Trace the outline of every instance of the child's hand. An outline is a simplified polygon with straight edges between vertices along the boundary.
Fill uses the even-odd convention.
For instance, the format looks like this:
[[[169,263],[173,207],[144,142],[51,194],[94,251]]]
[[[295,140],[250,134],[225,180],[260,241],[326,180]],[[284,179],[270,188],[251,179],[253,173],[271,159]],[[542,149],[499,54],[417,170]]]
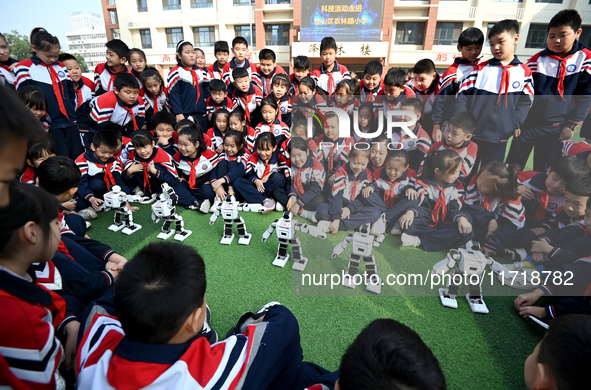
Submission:
[[[561,132],[560,135],[559,140],[562,141],[566,141],[570,140],[573,137],[574,131],[567,127],[564,127]]]
[[[259,179],[258,179],[254,181],[254,183],[258,191],[262,193],[266,190],[265,189],[263,181]]]
[[[337,234],[339,230],[340,222],[341,221],[337,219],[332,222],[329,227],[329,231],[333,234]]]
[[[73,199],[69,199],[71,200],[62,203],[62,206],[68,210],[73,211],[75,210],[77,203],[77,201]]]
[[[542,227],[537,227],[530,230],[536,235],[537,238],[546,232],[546,229]]]
[[[539,263],[543,263],[546,261],[545,256],[543,253],[532,253],[532,259],[537,262]]]
[[[167,138],[163,137],[158,137],[157,144],[158,145],[169,145],[171,137]]]
[[[116,266],[114,263],[108,262],[107,263],[105,267],[105,270],[109,272],[115,280],[118,278],[120,271]]]
[[[516,138],[520,136],[521,135],[521,131],[519,127],[518,129],[515,129],[514,132],[514,137],[516,137]]]
[[[515,298],[514,302],[514,306],[518,311],[522,307],[533,305],[538,299],[544,295],[543,290],[537,288],[533,291],[528,293],[522,294]]]
[[[148,172],[154,175],[156,175],[157,174],[157,170],[154,163],[152,161],[148,166]]]
[[[418,193],[415,189],[411,188],[410,188],[406,190],[406,195],[409,200],[413,200],[418,199]]]
[[[534,306],[525,306],[518,309],[519,313],[519,315],[525,318],[529,315],[531,315],[535,316],[539,318],[545,318],[546,316],[546,311],[544,307]]]
[[[186,118],[185,117],[183,114],[178,114],[177,113],[176,118],[177,123],[182,120]]]
[[[224,150],[223,145],[221,145],[216,149],[216,153],[220,154],[224,152]]]
[[[497,219],[493,219],[489,222],[487,230],[488,229],[487,233],[486,238],[489,238],[498,228],[498,222],[495,220]]]
[[[97,210],[102,203],[104,203],[104,201],[100,199],[95,197],[91,197],[89,200],[90,203],[93,208],[93,209]]]
[[[215,192],[218,188],[222,186],[225,181],[225,179],[215,179],[211,184],[212,190]]]
[[[135,162],[128,168],[128,170],[127,171],[129,176],[134,173],[141,172],[142,172],[144,168],[142,164]]]
[[[370,194],[374,192],[374,188],[372,186],[368,186],[362,190],[362,195],[366,198],[367,198],[371,195]]]
[[[345,207],[342,209],[341,218],[342,219],[348,219],[351,213],[351,210],[349,208]]]
[[[137,206],[133,206],[128,202],[126,202],[126,206],[130,211],[134,212],[139,210],[139,207]]]
[[[412,224],[415,218],[414,211],[410,210],[409,210],[399,219],[398,223],[400,228],[404,230],[404,229],[408,229]]]
[[[439,142],[442,140],[443,135],[440,125],[434,125],[432,135],[432,139],[434,143]]]
[[[9,66],[10,70],[10,71],[14,73],[14,70],[18,63],[17,61],[16,63],[14,63]]]
[[[128,260],[119,254],[117,253],[113,253],[109,258],[107,264],[107,270],[109,270],[115,268],[118,270],[122,270]]]
[[[263,183],[266,183],[268,180],[271,174],[272,173],[270,173],[266,175],[261,179]]]
[[[458,219],[458,229],[461,235],[469,235],[472,231],[472,226],[466,217],[463,216]]]
[[[545,240],[536,240],[532,242],[531,251],[534,253],[539,253],[548,254],[555,248],[552,246],[544,239]]]
[[[226,197],[227,195],[225,191],[223,186],[219,186],[216,190],[214,190],[215,193],[217,198],[223,201]]]
[[[531,189],[527,186],[525,185],[520,185],[516,188],[523,199],[530,200],[534,198],[536,196],[535,195]]]
[[[66,342],[64,347],[65,359],[65,364],[67,369],[73,368],[73,362],[76,355],[77,349],[77,342],[79,331],[80,325],[80,321],[74,320],[67,323],[64,329],[66,336]]]

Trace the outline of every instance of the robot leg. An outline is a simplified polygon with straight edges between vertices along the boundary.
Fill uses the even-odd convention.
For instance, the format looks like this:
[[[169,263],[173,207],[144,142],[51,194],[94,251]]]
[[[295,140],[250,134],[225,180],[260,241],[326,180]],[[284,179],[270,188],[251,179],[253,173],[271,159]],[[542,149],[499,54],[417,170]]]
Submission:
[[[289,255],[287,252],[289,242],[287,239],[283,238],[279,238],[279,243],[277,255],[272,264],[279,267],[283,268],[289,259]]]
[[[307,265],[308,259],[302,255],[301,244],[299,238],[296,237],[291,240],[292,250],[292,270],[303,271]]]
[[[192,231],[184,229],[184,222],[183,217],[182,217],[177,214],[175,214],[175,221],[176,233],[174,237],[174,240],[179,241],[183,241],[192,234]]]
[[[357,286],[354,282],[354,277],[358,274],[358,270],[361,258],[360,256],[353,254],[350,255],[350,260],[348,264],[348,268],[346,274],[345,274],[342,282],[343,286],[350,288],[354,288]]]
[[[371,256],[364,256],[363,259],[365,263],[367,279],[366,290],[376,294],[380,294],[381,292],[382,281],[377,274],[377,270],[376,267],[375,258],[372,254]]]
[[[442,288],[438,289],[441,302],[443,306],[456,309],[458,306],[456,298],[459,290],[459,285],[454,284],[454,276],[457,274],[462,274],[457,271],[455,271],[450,280],[451,281],[447,288]]]
[[[220,244],[226,245],[230,245],[232,242],[234,238],[234,234],[232,230],[233,226],[233,221],[231,220],[224,220],[224,232],[223,236],[220,241]]]
[[[244,219],[240,216],[239,218],[235,220],[237,227],[239,238],[238,243],[242,245],[249,245],[252,236],[251,234],[247,232]]]
[[[482,286],[479,283],[475,284],[470,284],[469,289],[469,293],[465,295],[471,310],[475,313],[488,314],[489,311],[483,299],[482,294]],[[484,277],[481,274],[480,277]]]
[[[167,239],[172,236],[174,232],[171,230],[172,220],[169,219],[169,217],[164,217],[164,222],[162,226],[161,231],[157,236],[158,239],[163,239],[163,240]]]
[[[116,232],[126,227],[122,221],[122,214],[119,210],[115,210],[114,219],[114,221],[112,225],[110,225],[108,229]]]
[[[142,228],[142,226],[133,222],[133,216],[131,211],[130,210],[126,210],[123,217],[124,223],[126,227],[124,228],[122,232],[127,235],[130,235],[138,231]]]

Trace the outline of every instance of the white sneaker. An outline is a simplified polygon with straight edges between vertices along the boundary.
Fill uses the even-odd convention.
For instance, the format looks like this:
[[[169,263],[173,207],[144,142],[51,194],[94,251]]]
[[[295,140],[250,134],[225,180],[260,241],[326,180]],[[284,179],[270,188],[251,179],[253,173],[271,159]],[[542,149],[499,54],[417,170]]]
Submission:
[[[88,221],[85,221],[86,229],[89,229],[92,225],[92,223]]]
[[[145,196],[145,194],[138,185],[137,187],[135,187],[133,191],[132,191],[134,195],[141,196]]]
[[[314,223],[315,223],[319,222],[316,219],[316,213],[313,211],[304,210],[300,212],[300,215],[304,218]]]
[[[206,199],[202,201],[199,207],[199,209],[202,213],[206,214],[209,213],[211,207],[211,203],[209,199]]]
[[[378,235],[383,234],[386,232],[386,218],[385,213],[382,213],[379,219],[371,225],[370,234],[374,235]]]
[[[405,233],[402,233],[401,238],[401,246],[418,247],[420,246],[421,242],[419,237],[410,235]]]
[[[262,214],[267,214],[275,209],[276,205],[276,201],[270,198],[268,198],[263,201],[263,206],[265,207],[265,211],[262,212]]]
[[[278,202],[277,202],[275,207],[275,211],[282,212],[284,211],[284,208],[282,204]]]
[[[533,269],[532,263],[520,261],[519,262],[515,262],[511,264],[504,264],[505,268],[509,270],[510,271],[522,271],[526,269]]]
[[[390,234],[395,235],[401,235],[402,233],[402,231],[398,224],[396,223],[392,228],[390,232]]]
[[[78,214],[84,218],[86,220],[91,220],[99,218],[97,212],[91,207],[89,207],[79,211]]]
[[[324,233],[326,233],[329,229],[331,222],[326,220],[322,220],[317,223],[317,228]]]

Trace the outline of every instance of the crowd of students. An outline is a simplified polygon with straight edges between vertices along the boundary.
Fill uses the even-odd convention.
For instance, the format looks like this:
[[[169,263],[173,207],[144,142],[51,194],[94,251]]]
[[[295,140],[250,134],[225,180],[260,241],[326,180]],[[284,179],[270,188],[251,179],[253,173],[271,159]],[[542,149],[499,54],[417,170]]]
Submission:
[[[243,317],[223,342],[211,328],[205,297],[205,273],[200,256],[189,247],[153,244],[138,253],[132,262],[86,235],[87,221],[103,209],[104,195],[115,185],[152,203],[165,183],[175,190],[180,205],[207,213],[214,201],[232,195],[245,202],[264,204],[266,212],[285,209],[331,233],[371,226],[371,233],[401,234],[400,245],[422,247],[426,252],[459,247],[471,240],[481,242],[485,254],[511,258],[506,270],[520,272],[505,282],[513,287],[534,290],[515,298],[515,307],[521,315],[554,320],[550,331],[526,363],[526,382],[530,388],[542,388],[553,381],[562,389],[578,388],[589,379],[584,375],[566,379],[557,352],[575,332],[578,350],[589,343],[591,244],[587,227],[591,222],[591,120],[584,120],[591,104],[591,52],[578,42],[582,21],[576,10],[562,10],[548,24],[547,48],[522,64],[513,53],[520,34],[517,20],[501,20],[488,31],[492,60],[480,60],[485,37],[479,28],[467,28],[458,39],[459,56],[442,76],[430,59],[419,60],[410,71],[395,68],[385,71],[379,61],[368,62],[359,81],[336,59],[337,45],[333,37],[323,38],[320,48],[321,65],[313,71],[308,56],[295,57],[293,74],[287,75],[270,48],[259,51],[259,66],[248,60],[248,42],[242,37],[215,42],[215,63],[206,68],[204,53],[185,40],[176,45],[177,64],[164,79],[141,52],[116,39],[107,43],[107,62],[96,67],[94,82],[82,76],[76,57],[61,52],[58,39],[40,27],[31,31],[32,58],[19,62],[11,59],[7,40],[0,35],[0,84],[13,89],[37,120],[13,118],[20,109],[17,102],[5,102],[3,131],[14,131],[20,126],[36,126],[50,134],[7,134],[7,144],[27,141],[26,166],[18,184],[2,195],[0,258],[1,298],[11,314],[0,323],[1,385],[55,388],[76,381],[57,372],[63,357],[69,367],[76,352],[77,381],[80,388],[217,386],[221,388],[376,388],[396,383],[421,388],[445,388],[445,381],[435,358],[415,333],[395,321],[378,320],[365,329],[343,357],[340,375],[303,361],[296,321],[290,311],[275,302]],[[534,279],[542,271],[573,275],[573,287],[554,277],[535,284]],[[343,137],[337,108],[349,115],[354,133]],[[394,128],[391,135],[382,130],[393,117],[410,125]],[[534,171],[521,171],[534,147]],[[564,356],[564,361],[590,360],[583,352]],[[552,305],[534,305],[542,295],[555,296]],[[583,142],[569,141],[580,124]],[[392,340],[392,351],[376,346],[383,339]],[[401,346],[397,338],[415,340]],[[507,159],[507,141],[514,137]],[[383,373],[388,364],[396,369]]]

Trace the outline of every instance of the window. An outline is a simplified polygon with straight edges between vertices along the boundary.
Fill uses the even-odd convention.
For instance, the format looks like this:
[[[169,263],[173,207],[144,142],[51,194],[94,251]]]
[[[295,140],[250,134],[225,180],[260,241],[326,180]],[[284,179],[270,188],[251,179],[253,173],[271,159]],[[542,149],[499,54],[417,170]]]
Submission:
[[[266,45],[289,45],[289,36],[290,24],[282,24],[272,25],[268,24],[270,25],[265,25],[265,37]]]
[[[150,30],[148,29],[144,29],[140,30],[140,35],[141,39],[142,49],[151,49],[152,47],[151,37]]]
[[[535,0],[536,3],[549,3],[562,4],[562,0]]]
[[[290,4],[290,0],[265,0],[265,4]]]
[[[194,37],[195,47],[209,47],[214,46],[215,40],[215,29],[212,25],[208,27],[195,27],[193,30]]]
[[[147,0],[137,0],[137,4],[138,12],[147,12],[148,10],[147,4]]]
[[[213,0],[191,0],[191,8],[208,8],[213,7]]]
[[[583,25],[582,28],[582,32],[578,41],[587,47],[590,47],[591,41],[591,26],[586,25],[588,26]]]
[[[162,0],[163,8],[163,10],[176,10],[181,9],[181,5],[180,0]]]
[[[116,0],[108,0],[107,4],[110,5],[116,5]]]
[[[453,45],[455,46],[460,35],[463,27],[462,23],[444,22],[438,22],[436,26],[434,45]]]
[[[234,7],[235,6],[242,6],[255,5],[255,0],[233,0]]]
[[[113,39],[120,39],[120,30],[118,29],[111,29],[111,33],[113,37]]]
[[[397,22],[396,29],[395,44],[422,45],[424,40],[424,34],[425,22]]]
[[[524,1],[522,0],[492,0],[495,2],[516,2],[520,3]]]
[[[117,10],[109,10],[109,12],[111,24],[118,24]]]
[[[178,27],[180,28],[167,28],[165,29],[167,42],[167,47],[170,48],[175,48],[178,42],[182,41],[183,39],[183,35],[182,28]]]
[[[253,44],[250,33],[250,25],[236,25],[235,27],[234,25],[235,36],[241,36],[245,38],[250,46],[254,45]],[[252,33],[255,38],[254,41],[255,46],[256,44],[256,26],[254,23],[252,26]]]
[[[531,48],[542,49],[546,47],[547,25],[543,24],[530,24],[526,41],[525,46],[527,48]]]

